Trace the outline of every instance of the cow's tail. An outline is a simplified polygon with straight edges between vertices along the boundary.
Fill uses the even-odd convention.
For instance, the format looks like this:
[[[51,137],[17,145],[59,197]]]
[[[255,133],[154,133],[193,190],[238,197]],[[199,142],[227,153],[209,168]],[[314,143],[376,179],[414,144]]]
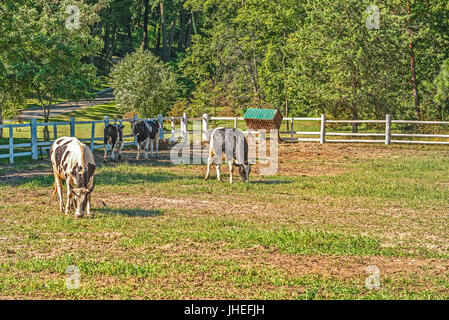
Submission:
[[[50,202],[53,200],[57,192],[57,187],[55,183],[54,185],[54,189],[49,201]]]

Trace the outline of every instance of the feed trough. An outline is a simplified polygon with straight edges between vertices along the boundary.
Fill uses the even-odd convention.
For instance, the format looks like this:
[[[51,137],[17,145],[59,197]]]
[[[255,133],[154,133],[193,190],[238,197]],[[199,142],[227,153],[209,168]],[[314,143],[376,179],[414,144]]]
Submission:
[[[283,117],[279,110],[273,109],[266,109],[250,108],[245,112],[244,119],[248,129],[253,130],[257,130],[264,129],[268,131],[276,128],[279,132],[280,127],[282,123]],[[278,132],[278,139],[280,142],[280,137]]]

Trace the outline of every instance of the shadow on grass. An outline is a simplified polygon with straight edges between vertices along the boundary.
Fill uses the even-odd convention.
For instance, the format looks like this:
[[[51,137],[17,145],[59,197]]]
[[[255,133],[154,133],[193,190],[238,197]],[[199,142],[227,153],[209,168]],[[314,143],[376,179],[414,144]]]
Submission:
[[[159,210],[147,210],[139,208],[129,209],[122,209],[103,207],[105,208],[99,208],[95,209],[95,211],[100,212],[106,215],[116,215],[134,217],[153,217],[163,215],[163,212]]]
[[[249,183],[256,184],[263,184],[272,185],[285,184],[289,184],[293,182],[294,181],[288,180],[255,180],[257,181],[252,181]]]

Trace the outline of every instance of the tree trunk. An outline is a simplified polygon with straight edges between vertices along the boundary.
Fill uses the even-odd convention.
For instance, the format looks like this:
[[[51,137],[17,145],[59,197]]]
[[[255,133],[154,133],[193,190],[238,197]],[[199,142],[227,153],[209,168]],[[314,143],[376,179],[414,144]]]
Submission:
[[[353,103],[352,108],[352,120],[358,120],[358,111],[357,104],[355,103]],[[358,129],[359,123],[352,123],[352,133],[358,133]]]
[[[442,110],[441,105],[439,102],[436,106],[437,116],[437,121],[442,121]]]
[[[197,34],[197,30],[195,20],[195,15],[193,11],[191,13],[192,23],[194,34]]]
[[[133,50],[133,46],[132,29],[132,22],[130,22],[127,26],[127,30],[129,45],[129,52],[132,52]]]
[[[106,57],[109,49],[109,38],[110,30],[109,23],[106,23],[105,28],[103,42],[104,40],[103,55]]]
[[[108,60],[111,61],[112,59],[112,57],[116,50],[117,38],[118,31],[118,27],[117,23],[114,23],[112,35],[112,41],[110,50],[108,56]]]
[[[162,33],[162,41],[163,51],[162,58],[164,62],[168,61],[169,60],[168,53],[168,45],[167,28],[165,16],[164,7],[163,1],[162,3],[161,1],[160,6],[161,23]]]
[[[168,59],[172,58],[171,57],[173,44],[174,38],[174,34],[175,28],[176,18],[171,22],[170,27],[170,33],[168,47]]]
[[[186,48],[190,47],[191,40],[192,26],[192,21],[190,16],[189,18],[189,24],[187,34],[185,46]]]
[[[409,46],[410,61],[411,79],[413,91],[414,103],[415,109],[415,113],[418,119],[420,118],[420,109],[419,96],[418,92],[416,74],[415,59],[413,41],[410,41]],[[409,0],[407,0],[407,11],[410,16],[411,13],[411,9]],[[411,21],[409,19],[409,25],[408,29],[410,37],[411,37],[412,33],[411,25]]]
[[[3,118],[1,108],[0,110],[0,125],[4,124],[3,123]],[[3,128],[0,128],[0,138],[3,138]]]
[[[282,89],[284,90],[285,100],[284,105],[285,103],[285,117],[288,117],[289,109],[288,97],[287,96],[285,87]],[[284,81],[286,77],[286,70],[285,72],[286,66],[286,57],[284,53],[282,53],[282,68],[284,77]],[[284,46],[286,46],[286,35],[285,31],[283,32]],[[287,121],[287,131],[290,131],[289,126],[289,121]]]
[[[144,0],[144,4],[145,10],[144,8],[143,27],[143,37],[141,45],[141,49],[145,50],[148,49],[148,19],[150,6],[149,5],[149,0]]]
[[[180,16],[180,31],[178,41],[178,51],[182,52],[184,50],[185,38],[185,22],[186,18],[185,11],[184,9],[181,9]]]

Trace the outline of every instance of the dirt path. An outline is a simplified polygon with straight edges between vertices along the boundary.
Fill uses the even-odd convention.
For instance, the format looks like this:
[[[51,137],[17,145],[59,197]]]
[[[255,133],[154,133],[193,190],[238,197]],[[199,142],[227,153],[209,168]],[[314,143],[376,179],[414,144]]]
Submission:
[[[97,94],[97,97],[91,101],[84,100],[77,102],[65,102],[53,105],[50,112],[50,117],[58,116],[58,115],[89,107],[108,103],[114,100],[112,89],[107,89]],[[35,107],[21,111],[21,116],[24,120],[37,119],[42,119],[42,109],[39,107]]]

